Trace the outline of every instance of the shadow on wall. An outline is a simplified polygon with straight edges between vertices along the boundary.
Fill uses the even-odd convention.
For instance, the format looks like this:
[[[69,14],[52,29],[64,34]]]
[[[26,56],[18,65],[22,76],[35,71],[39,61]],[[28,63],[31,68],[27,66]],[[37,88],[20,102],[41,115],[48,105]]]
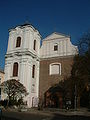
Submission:
[[[52,88],[48,88],[50,89],[46,91],[44,95],[44,97],[45,103],[44,101],[45,107],[56,108],[62,108],[63,106],[63,92],[61,88],[59,87],[50,87]]]

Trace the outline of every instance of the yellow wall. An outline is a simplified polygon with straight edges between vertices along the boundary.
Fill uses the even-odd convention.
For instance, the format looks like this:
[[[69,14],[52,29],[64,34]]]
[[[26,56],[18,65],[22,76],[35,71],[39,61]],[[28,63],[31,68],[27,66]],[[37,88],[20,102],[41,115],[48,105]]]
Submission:
[[[4,75],[5,75],[3,71],[0,70],[0,78],[1,78],[0,82],[1,84],[4,80]]]

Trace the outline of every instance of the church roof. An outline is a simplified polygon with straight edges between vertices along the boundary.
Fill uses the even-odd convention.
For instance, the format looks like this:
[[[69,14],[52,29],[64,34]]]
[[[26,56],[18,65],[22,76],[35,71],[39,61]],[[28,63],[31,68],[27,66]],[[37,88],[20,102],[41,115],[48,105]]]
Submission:
[[[25,26],[32,25],[29,23],[25,23],[18,26],[23,26],[21,27]]]
[[[10,30],[17,28],[15,27],[20,27],[29,26],[33,26],[33,25],[28,22],[26,22],[23,24],[17,25],[9,29]],[[34,27],[34,28],[35,28],[36,27]]]
[[[61,35],[65,37],[70,37],[70,35],[65,35],[67,34],[56,32],[52,33],[55,34]]]

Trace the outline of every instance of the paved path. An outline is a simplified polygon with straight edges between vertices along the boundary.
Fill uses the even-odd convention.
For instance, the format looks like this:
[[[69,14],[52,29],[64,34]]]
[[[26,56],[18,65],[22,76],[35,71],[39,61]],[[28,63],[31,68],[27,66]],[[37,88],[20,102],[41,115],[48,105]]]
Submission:
[[[60,120],[58,119],[65,120],[69,120],[67,119],[71,120],[69,119],[73,120],[77,119],[78,120],[86,120],[90,119],[90,112],[84,110],[80,111],[81,110],[77,111],[67,111],[63,110],[65,111],[59,110],[61,111],[57,110],[59,111],[53,111],[53,108],[52,111],[48,110],[39,111],[35,109],[36,110],[31,110],[33,109],[30,110],[26,112],[21,112],[9,110],[4,110],[2,113],[2,115],[7,117],[10,118],[8,117],[13,118],[15,118],[19,120]],[[82,119],[83,118],[85,119]]]

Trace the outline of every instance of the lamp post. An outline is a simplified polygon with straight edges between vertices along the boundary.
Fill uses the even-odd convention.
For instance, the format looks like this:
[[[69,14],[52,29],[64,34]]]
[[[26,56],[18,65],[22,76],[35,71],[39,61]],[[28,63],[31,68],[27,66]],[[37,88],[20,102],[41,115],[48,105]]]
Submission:
[[[75,94],[74,103],[74,107],[76,111],[77,109],[77,92],[76,88],[77,90],[76,85],[75,83]]]

